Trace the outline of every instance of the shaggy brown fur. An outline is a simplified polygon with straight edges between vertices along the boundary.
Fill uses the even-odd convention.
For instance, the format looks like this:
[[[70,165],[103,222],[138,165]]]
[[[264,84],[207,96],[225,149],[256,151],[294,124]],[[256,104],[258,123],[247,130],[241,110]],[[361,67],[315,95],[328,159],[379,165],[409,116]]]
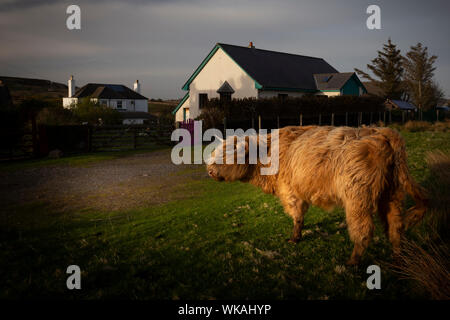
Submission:
[[[336,206],[345,207],[349,235],[354,244],[354,249],[348,264],[357,264],[371,239],[374,227],[373,216],[377,211],[385,225],[386,231],[395,253],[399,253],[402,231],[422,218],[426,209],[426,199],[424,190],[417,185],[410,175],[407,166],[405,145],[401,136],[394,130],[387,128],[364,128],[306,126],[308,127],[286,127],[279,130],[279,170],[277,174],[265,176],[260,174],[261,164],[220,164],[211,164],[206,167],[210,176],[219,181],[233,181],[238,180],[259,186],[265,192],[277,195],[280,199],[286,212],[292,217],[294,224],[291,242],[298,242],[301,238],[304,216],[310,204],[329,210]],[[416,205],[403,214],[402,203],[407,192],[416,200]],[[248,137],[245,143],[245,149],[248,153]]]

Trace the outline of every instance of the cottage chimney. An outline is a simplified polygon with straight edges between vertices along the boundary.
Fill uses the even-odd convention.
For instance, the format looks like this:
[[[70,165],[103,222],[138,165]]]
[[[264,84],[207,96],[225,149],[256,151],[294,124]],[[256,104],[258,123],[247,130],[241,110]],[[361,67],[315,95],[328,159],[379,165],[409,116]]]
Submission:
[[[73,75],[71,75],[69,80],[68,81],[68,96],[69,98],[73,97],[73,96],[75,92],[75,81]]]
[[[249,42],[249,46],[247,47],[251,48],[255,48],[255,45],[254,47],[253,42]]]
[[[136,80],[134,83],[133,90],[134,88],[134,91],[140,94],[141,93],[141,89],[140,85],[139,80]]]

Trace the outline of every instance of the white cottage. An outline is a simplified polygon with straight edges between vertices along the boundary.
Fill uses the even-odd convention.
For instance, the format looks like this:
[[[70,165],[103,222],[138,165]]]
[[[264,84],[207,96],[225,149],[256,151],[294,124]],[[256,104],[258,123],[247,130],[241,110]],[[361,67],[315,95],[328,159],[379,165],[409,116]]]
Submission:
[[[150,119],[151,116],[148,112],[148,100],[145,96],[141,95],[141,88],[138,80],[134,83],[133,90],[123,85],[111,84],[103,84],[89,83],[75,91],[75,81],[72,75],[68,81],[68,97],[63,97],[63,107],[68,108],[78,103],[79,99],[88,98],[92,101],[102,104],[121,112],[123,120],[123,124],[143,124],[145,120]]]
[[[251,42],[248,47],[217,43],[211,51],[182,87],[187,92],[173,112],[176,121],[184,121],[188,119],[194,119],[200,115],[203,103],[212,98],[230,99],[237,98],[299,97],[307,93],[312,94],[332,96],[345,95],[361,95],[368,92],[354,72],[340,73],[334,68],[321,58],[257,49]]]

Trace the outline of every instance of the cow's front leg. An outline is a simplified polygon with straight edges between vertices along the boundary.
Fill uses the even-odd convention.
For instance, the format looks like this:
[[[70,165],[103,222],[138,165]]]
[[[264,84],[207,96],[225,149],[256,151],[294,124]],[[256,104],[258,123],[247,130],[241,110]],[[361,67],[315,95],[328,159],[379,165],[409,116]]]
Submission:
[[[304,216],[308,209],[309,205],[306,201],[292,197],[288,197],[290,198],[282,200],[285,210],[292,218],[294,224],[292,236],[288,241],[292,243],[296,243],[300,241],[302,236],[301,232],[304,224]]]

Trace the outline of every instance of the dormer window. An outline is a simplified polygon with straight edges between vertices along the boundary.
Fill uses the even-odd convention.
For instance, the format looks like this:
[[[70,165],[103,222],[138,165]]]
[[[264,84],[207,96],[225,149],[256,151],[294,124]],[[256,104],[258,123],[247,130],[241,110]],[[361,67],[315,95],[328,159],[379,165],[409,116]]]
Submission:
[[[227,81],[225,81],[217,91],[217,94],[218,92],[220,96],[220,100],[224,102],[227,102],[232,100],[232,95],[235,91]]]
[[[117,102],[117,109],[122,109],[122,102],[123,101],[119,100]]]

